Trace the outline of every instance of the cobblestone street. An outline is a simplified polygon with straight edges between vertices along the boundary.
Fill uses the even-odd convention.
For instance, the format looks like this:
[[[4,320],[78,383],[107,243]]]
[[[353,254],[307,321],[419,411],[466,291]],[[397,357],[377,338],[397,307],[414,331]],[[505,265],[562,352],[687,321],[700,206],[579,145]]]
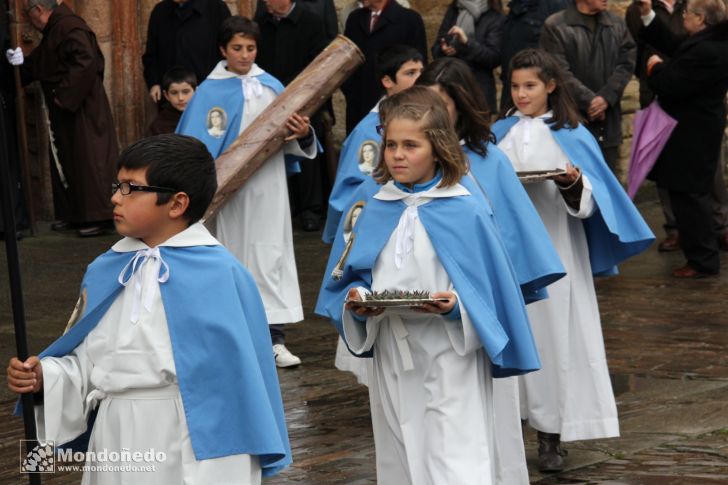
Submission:
[[[620,268],[621,275],[596,282],[610,368],[620,414],[621,438],[568,444],[568,470],[548,477],[537,473],[535,434],[527,430],[526,443],[532,483],[547,484],[597,483],[622,484],[728,484],[728,253],[722,253],[722,274],[718,277],[684,281],[673,279],[669,271],[683,263],[682,253],[658,253],[655,245]],[[294,232],[299,274],[307,317],[303,323],[288,327],[287,346],[304,361],[299,368],[279,371],[295,464],[280,475],[263,481],[267,484],[375,484],[374,451],[366,388],[358,385],[352,375],[334,369],[335,331],[326,321],[311,315],[328,251],[317,233]],[[31,352],[36,354],[62,331],[77,297],[79,283],[86,264],[112,244],[118,235],[82,241],[70,233],[52,233],[46,225],[38,238],[27,238],[20,243],[25,301]],[[14,400],[3,378],[0,393],[0,484],[27,484],[27,478],[18,473],[19,440],[22,436],[22,420],[10,416]],[[0,359],[4,364],[15,353],[4,246],[0,255]],[[651,201],[639,205],[658,238],[662,239],[660,206]],[[80,474],[55,474],[44,476],[43,484],[78,484]]]

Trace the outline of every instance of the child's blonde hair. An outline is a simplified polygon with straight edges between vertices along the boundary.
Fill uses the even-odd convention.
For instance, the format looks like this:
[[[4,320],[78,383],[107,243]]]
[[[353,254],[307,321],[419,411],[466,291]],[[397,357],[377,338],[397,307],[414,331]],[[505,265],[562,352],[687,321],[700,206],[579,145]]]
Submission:
[[[438,94],[426,87],[420,86],[414,86],[382,101],[379,108],[380,118],[382,129],[383,146],[386,147],[387,139],[387,126],[393,119],[405,119],[417,122],[432,146],[433,154],[436,163],[442,171],[442,179],[438,187],[444,187],[451,186],[459,182],[468,170],[467,159],[460,145],[444,103]],[[381,152],[379,163],[372,174],[376,181],[382,184],[387,182],[393,178],[384,161],[385,148]]]

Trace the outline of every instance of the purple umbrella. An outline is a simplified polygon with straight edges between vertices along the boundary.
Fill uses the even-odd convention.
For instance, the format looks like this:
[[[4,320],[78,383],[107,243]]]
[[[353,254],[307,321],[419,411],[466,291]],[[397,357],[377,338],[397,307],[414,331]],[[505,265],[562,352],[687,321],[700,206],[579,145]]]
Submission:
[[[646,108],[635,112],[633,126],[633,135],[628,175],[628,195],[633,199],[638,189],[652,168],[678,122],[661,109],[656,99]]]

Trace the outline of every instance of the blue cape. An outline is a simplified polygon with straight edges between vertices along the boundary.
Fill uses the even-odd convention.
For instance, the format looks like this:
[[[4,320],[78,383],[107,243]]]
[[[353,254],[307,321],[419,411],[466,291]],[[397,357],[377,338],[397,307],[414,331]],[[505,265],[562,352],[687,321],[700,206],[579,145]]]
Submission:
[[[269,330],[262,301],[253,278],[223,246],[162,247],[159,252],[170,268],[170,279],[159,286],[167,319],[179,386],[193,450],[198,460],[241,454],[258,455],[264,476],[273,475],[291,463],[291,455],[278,379],[272,354]],[[86,308],[82,317],[71,329],[41,353],[38,357],[61,357],[73,351],[99,322],[124,287],[117,280],[117,276],[136,253],[132,252],[118,253],[110,250],[98,258],[89,266],[81,287],[87,292]]]
[[[493,377],[505,377],[527,373],[541,368],[516,275],[495,226],[490,208],[477,196],[479,190],[473,181],[466,177],[459,182],[471,192],[472,196],[435,199],[418,207],[419,217],[441,262],[460,297],[460,303],[466,310],[493,365]],[[342,280],[336,281],[330,278],[330,268],[327,269],[316,309],[317,313],[331,319],[343,336],[342,317],[343,303],[349,288],[360,286],[371,289],[371,272],[379,254],[395,229],[406,206],[402,201],[383,201],[369,197],[354,229],[355,240],[345,266]],[[337,237],[330,262],[332,268],[341,253],[335,250],[343,247],[343,238]],[[372,180],[361,185],[377,185]]]
[[[539,215],[518,178],[507,156],[494,144],[488,143],[486,157],[481,156],[464,146],[464,150],[470,162],[470,172],[484,192],[485,197],[492,207],[499,232],[515,270],[526,302],[530,303],[548,297],[545,287],[564,276],[565,272],[559,256]]]
[[[593,189],[592,193],[597,209],[593,215],[583,221],[589,249],[590,260],[593,276],[601,276],[615,274],[619,263],[645,250],[653,241],[655,237],[617,179],[606,164],[596,141],[586,128],[580,125],[574,129],[566,128],[552,131],[554,138],[571,162],[579,167],[588,177]],[[502,140],[511,128],[518,122],[518,118],[513,116],[498,121],[491,127],[498,141]]]
[[[465,146],[464,150],[470,161],[470,170],[477,183],[473,196],[490,206],[495,216],[495,222],[517,274],[525,301],[529,303],[546,298],[548,294],[545,287],[564,276],[565,270],[538,213],[517,177],[508,158],[498,147],[490,142],[485,158]],[[344,212],[356,202],[373,196],[380,188],[372,178],[358,169],[357,153],[362,142],[369,140],[382,140],[376,132],[376,125],[379,121],[378,114],[370,112],[350,136],[344,146],[337,175],[337,181],[330,199],[327,223],[323,239],[334,244],[326,273],[330,274],[344,246],[340,224],[344,216]]]
[[[380,122],[378,112],[370,111],[357,125],[344,142],[342,147],[335,181],[330,194],[326,224],[323,233],[322,238],[325,243],[332,243],[343,212],[349,207],[357,187],[367,179],[371,179],[370,175],[359,169],[359,161],[361,149],[365,142],[373,142],[380,146],[382,140],[376,129]]]
[[[241,78],[236,77],[225,79],[207,79],[199,85],[190,102],[184,111],[177,127],[176,133],[193,136],[204,143],[214,158],[218,158],[239,135],[245,99],[243,93]],[[224,133],[219,136],[210,135],[208,123],[209,114],[213,108],[217,108],[225,112],[224,123]],[[270,88],[279,96],[285,87],[276,79],[266,72],[256,78],[265,86]]]

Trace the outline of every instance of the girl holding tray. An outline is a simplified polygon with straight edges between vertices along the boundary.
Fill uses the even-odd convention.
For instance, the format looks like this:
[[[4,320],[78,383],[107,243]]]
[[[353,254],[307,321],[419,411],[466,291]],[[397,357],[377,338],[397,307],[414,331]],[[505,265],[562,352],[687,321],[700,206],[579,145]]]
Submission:
[[[521,408],[530,425],[538,431],[539,447],[539,467],[541,471],[558,471],[564,468],[562,441],[615,437],[619,435],[617,411],[609,376],[597,302],[592,276],[615,274],[617,264],[647,248],[653,240],[654,236],[604,161],[596,141],[579,121],[577,109],[564,84],[558,63],[550,54],[540,50],[529,49],[520,52],[511,61],[510,86],[513,106],[503,106],[502,118],[492,126],[498,144],[518,171],[564,168],[567,173],[525,187],[543,221],[567,271],[567,276],[548,287],[549,298],[528,305],[528,311],[543,364],[543,370],[521,378]]]
[[[415,86],[425,103],[406,102],[404,92],[383,101],[380,110],[383,128],[383,158],[373,174],[381,188],[365,202],[352,234],[354,239],[340,281],[327,278],[318,303],[336,324],[352,353],[373,356],[369,387],[379,484],[462,483],[495,484],[494,453],[494,424],[492,378],[523,374],[540,368],[518,281],[482,192],[466,174],[468,165],[440,96],[426,88]],[[386,290],[433,290],[432,297],[447,299],[415,308],[370,308],[355,304],[368,292]]]

